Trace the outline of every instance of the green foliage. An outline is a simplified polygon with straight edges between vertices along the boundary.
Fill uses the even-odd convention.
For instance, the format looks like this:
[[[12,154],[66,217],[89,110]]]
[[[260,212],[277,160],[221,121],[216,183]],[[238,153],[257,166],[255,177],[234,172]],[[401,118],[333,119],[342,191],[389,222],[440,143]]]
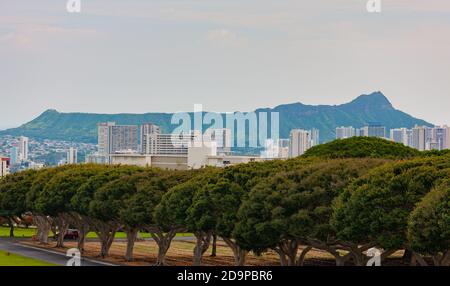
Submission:
[[[446,181],[426,195],[413,211],[409,219],[408,228],[408,237],[411,248],[419,253],[424,254],[435,255],[450,250],[450,181]]]
[[[145,171],[141,168],[132,166],[102,166],[95,175],[89,178],[84,182],[81,185],[73,195],[70,201],[70,208],[82,215],[89,215],[89,205],[93,198],[96,191],[106,184],[110,182],[115,181],[123,176],[127,176]]]
[[[57,173],[48,181],[43,189],[36,198],[35,206],[37,211],[44,214],[55,216],[61,213],[73,211],[72,210],[70,203],[73,196],[81,185],[88,179],[98,173],[102,166],[94,165],[81,165],[77,166],[73,166],[66,170]]]
[[[27,211],[26,196],[30,188],[37,173],[36,171],[30,170],[7,176],[7,177],[0,181],[0,216],[20,216]]]
[[[406,231],[407,227],[407,219],[417,203],[441,180],[449,177],[450,159],[443,157],[419,159],[384,166],[379,168],[358,180],[342,193],[335,205],[333,224],[338,233],[340,239],[359,243],[374,241],[386,249],[397,249],[407,245]]]
[[[348,159],[346,160],[330,160],[312,163],[294,171],[282,172],[272,178],[263,181],[252,189],[247,200],[243,202],[238,214],[238,222],[234,234],[241,246],[259,253],[269,248],[275,247],[280,240],[287,240],[296,239],[304,241],[308,238],[324,239],[333,234],[329,221],[332,211],[331,205],[335,197],[352,181],[373,168],[385,163],[385,160],[367,159]]]
[[[353,137],[348,139],[340,139],[324,144],[315,146],[305,152],[304,157],[336,158],[375,158],[398,159],[406,159],[420,156],[420,152],[418,150],[405,146],[402,144],[379,138],[369,137]]]
[[[159,205],[155,209],[154,217],[158,225],[165,231],[176,228],[192,228],[192,225],[188,225],[187,216],[188,218],[188,211],[192,204],[196,191],[200,189],[204,185],[208,184],[210,180],[215,178],[212,174],[218,171],[214,168],[207,168],[202,170],[202,173],[190,180],[181,184],[176,185],[164,194]]]

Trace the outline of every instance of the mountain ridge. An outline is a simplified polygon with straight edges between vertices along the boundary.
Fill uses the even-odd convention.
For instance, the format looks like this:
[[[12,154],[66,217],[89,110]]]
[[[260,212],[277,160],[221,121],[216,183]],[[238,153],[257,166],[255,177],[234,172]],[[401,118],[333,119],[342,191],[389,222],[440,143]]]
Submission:
[[[387,130],[392,128],[403,127],[410,128],[417,124],[420,125],[433,126],[432,124],[394,108],[386,96],[382,92],[378,91],[370,94],[363,94],[349,102],[337,105],[307,105],[300,102],[288,104],[283,104],[270,108],[259,108],[255,110],[257,114],[261,112],[280,112],[280,138],[288,138],[290,130],[297,128],[307,129],[316,128],[320,130],[322,142],[331,141],[335,136],[335,128],[341,126],[351,126],[358,128],[369,122],[379,122],[386,126]],[[18,136],[22,135],[39,139],[49,139],[91,143],[96,143],[97,137],[96,123],[102,122],[113,121],[119,124],[139,124],[150,122],[160,125],[164,132],[170,132],[177,126],[169,124],[173,113],[151,113],[135,114],[131,113],[109,114],[75,112],[71,113],[61,113],[54,109],[48,109],[33,120],[18,127],[0,131],[0,135],[9,135]]]

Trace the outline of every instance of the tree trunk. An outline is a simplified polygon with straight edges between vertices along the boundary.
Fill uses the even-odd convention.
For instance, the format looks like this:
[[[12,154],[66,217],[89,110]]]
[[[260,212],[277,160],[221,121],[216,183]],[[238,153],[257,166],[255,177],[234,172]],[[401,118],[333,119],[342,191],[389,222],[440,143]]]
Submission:
[[[402,257],[403,262],[406,264],[410,263],[413,257],[412,256],[412,251],[410,249],[406,248],[404,251],[404,253]]]
[[[9,218],[9,224],[8,222],[10,230],[9,233],[9,237],[12,238],[14,237],[14,223],[12,218]]]
[[[286,256],[283,251],[282,251],[277,247],[273,249],[279,256],[280,262],[280,266],[287,266],[288,263],[287,262]]]
[[[166,234],[165,233],[159,230],[152,229],[148,231],[150,232],[153,239],[154,239],[158,246],[158,253],[157,260],[155,264],[155,266],[165,266],[166,264],[166,256],[171,244],[171,243],[177,232],[175,229],[170,231]]]
[[[48,239],[52,224],[52,219],[45,216],[37,215],[33,215],[33,221],[35,225],[36,223],[37,229],[37,238],[40,244],[48,244]]]
[[[446,250],[448,251],[444,252],[443,257],[441,262],[441,266],[450,266],[450,250]]]
[[[312,250],[312,247],[311,246],[307,246],[307,247],[303,249],[299,258],[298,257],[297,265],[300,266],[304,266],[304,263],[307,253]]]
[[[130,262],[133,261],[133,251],[135,242],[137,238],[138,230],[139,229],[128,229],[126,232],[127,242],[127,246],[126,253],[125,257],[126,261]]]
[[[214,234],[212,237],[212,248],[211,257],[216,257],[217,255],[217,235]]]
[[[197,239],[196,244],[196,245],[193,252],[194,252],[193,266],[201,266],[203,254],[207,251],[211,242],[211,236],[212,236],[211,232],[196,232],[194,233]]]
[[[290,266],[294,266],[296,265],[296,261],[298,250],[298,241],[294,239],[290,240],[288,240],[280,242],[278,247],[283,254],[287,257],[287,265]]]
[[[101,249],[100,256],[101,258],[105,258],[109,255],[109,251],[112,244],[113,243],[116,231],[112,231],[110,232],[105,232],[97,233],[97,234],[100,239],[101,245]]]
[[[418,263],[421,266],[428,266],[428,263],[424,260],[422,256],[417,253],[413,251],[412,254],[411,266],[416,266]]]
[[[77,246],[78,250],[82,253],[84,253],[85,249],[85,243],[88,231],[84,230],[79,230],[79,234],[77,242]]]
[[[246,259],[247,255],[248,252],[237,245],[232,239],[223,237],[222,238],[227,245],[232,249],[235,261],[235,266],[244,266],[245,264]]]
[[[59,248],[63,248],[64,246],[64,238],[66,233],[69,226],[68,222],[67,221],[63,215],[57,215],[59,216],[55,219],[55,223],[58,230],[57,240],[57,244],[56,247]]]
[[[84,252],[85,243],[87,235],[90,231],[90,227],[88,223],[89,219],[86,217],[78,214],[78,213],[72,212],[68,217],[70,222],[75,226],[78,231],[79,236],[78,237],[77,242],[77,246],[78,250],[82,253]]]
[[[351,254],[349,253],[345,255],[341,255],[337,250],[337,246],[315,239],[307,239],[308,244],[313,247],[319,249],[326,251],[332,255],[335,259],[336,263],[336,266],[345,266],[346,261],[347,261],[351,258]]]

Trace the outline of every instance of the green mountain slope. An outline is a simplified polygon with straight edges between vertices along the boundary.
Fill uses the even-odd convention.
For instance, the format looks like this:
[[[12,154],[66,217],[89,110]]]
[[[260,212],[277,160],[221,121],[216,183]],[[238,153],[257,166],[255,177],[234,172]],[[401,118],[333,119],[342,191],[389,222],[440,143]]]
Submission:
[[[335,128],[339,126],[346,126],[361,127],[368,122],[379,122],[389,129],[399,127],[412,128],[415,124],[433,126],[428,122],[413,117],[401,111],[395,109],[386,97],[380,92],[376,92],[369,95],[362,95],[348,103],[340,105],[321,105],[315,106],[298,103],[282,105],[273,108],[257,109],[256,112],[280,112],[280,137],[288,139],[290,130],[296,128],[310,129],[315,128],[319,129],[322,143],[335,139]],[[61,113],[54,110],[47,110],[37,118],[19,127],[1,131],[0,135],[10,135],[17,136],[22,135],[42,139],[66,140],[70,141],[95,143],[97,139],[97,123],[102,122],[113,121],[119,124],[139,124],[150,122],[160,125],[164,132],[171,132],[177,125],[170,125],[172,113],[122,114],[98,114],[76,113]]]

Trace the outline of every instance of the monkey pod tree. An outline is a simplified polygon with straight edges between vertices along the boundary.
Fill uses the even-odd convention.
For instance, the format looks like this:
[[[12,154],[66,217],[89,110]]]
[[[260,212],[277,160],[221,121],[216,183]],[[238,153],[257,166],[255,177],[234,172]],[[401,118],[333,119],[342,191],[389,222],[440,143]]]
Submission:
[[[124,206],[124,202],[126,201],[134,194],[136,189],[135,185],[138,178],[132,175],[127,175],[108,183],[104,185],[95,192],[93,199],[90,203],[89,208],[90,217],[93,218],[92,223],[101,243],[101,251],[100,256],[103,258],[108,256],[110,248],[114,240],[116,232],[123,228],[127,235],[127,252],[126,256],[128,260],[132,261],[132,252],[135,240],[138,232],[137,228],[128,228],[124,226],[120,219],[120,211]]]
[[[411,250],[407,240],[407,221],[416,204],[442,179],[448,177],[448,169],[450,165],[448,158],[430,158],[428,159],[418,159],[386,166],[377,169],[353,184],[340,196],[336,203],[332,220],[339,239],[359,244],[372,243],[386,250],[382,258],[399,249]],[[364,263],[363,257],[361,257],[360,264]]]
[[[34,180],[30,189],[27,193],[26,198],[27,206],[28,210],[32,212],[33,217],[33,221],[37,227],[37,235],[38,241],[42,244],[48,244],[48,239],[50,231],[52,231],[53,223],[53,218],[47,214],[42,212],[41,208],[39,206],[38,199],[43,191],[47,183],[57,174],[64,171],[72,168],[73,166],[66,165],[61,167],[54,168],[50,168],[39,170]]]
[[[162,266],[166,264],[165,260],[166,254],[178,230],[175,228],[170,228],[166,229],[158,225],[154,215],[156,206],[161,202],[162,197],[170,188],[187,180],[192,177],[187,172],[181,171],[166,171],[151,175],[147,173],[139,174],[135,185],[136,191],[131,197],[124,201],[124,207],[119,212],[120,221],[130,230],[137,230],[142,229],[150,233],[152,237],[158,245],[158,254],[155,266]],[[131,241],[129,239],[127,251],[127,259],[130,260],[130,245]]]
[[[234,240],[232,233],[237,220],[236,214],[241,203],[241,200],[244,196],[244,191],[240,186],[221,177],[222,173],[214,174],[215,179],[210,179],[208,184],[203,185],[203,187],[197,191],[194,197],[192,206],[188,209],[188,223],[190,229],[202,230],[206,233],[214,233],[221,237],[232,250],[235,258],[235,265],[240,266],[244,265],[247,252],[239,247]]]
[[[0,216],[7,218],[9,223],[10,231],[10,237],[14,237],[14,220],[16,217],[21,218],[28,210],[26,202],[26,197],[27,193],[30,189],[37,172],[32,170],[29,170],[18,173],[9,175],[4,178],[0,180]]]
[[[283,172],[262,182],[253,188],[247,200],[243,203],[238,215],[239,221],[236,227],[235,232],[239,244],[246,249],[259,253],[271,248],[279,254],[281,265],[303,265],[306,254],[313,247],[325,250],[335,256],[338,264],[343,264],[343,259],[339,251],[343,246],[337,243],[334,238],[334,233],[329,223],[332,211],[332,202],[347,185],[357,178],[371,169],[385,163],[385,160],[365,159],[349,159],[347,160],[335,160],[315,162],[294,171]],[[308,245],[297,258],[299,245]]]
[[[408,238],[411,248],[417,253],[423,255],[431,255],[435,266],[450,266],[450,180],[448,180],[427,194],[414,210],[409,218],[408,227]],[[418,260],[421,265],[426,265],[426,261],[422,257],[418,257]]]
[[[97,174],[101,166],[95,165],[79,165],[58,173],[51,178],[40,193],[36,200],[36,207],[40,213],[46,214],[52,217],[53,221],[57,228],[57,247],[64,247],[64,237],[68,229],[73,218],[70,214],[73,212],[70,202],[75,193],[82,184],[91,177]]]
[[[187,221],[188,211],[192,204],[195,192],[201,188],[203,184],[208,183],[204,180],[209,177],[202,175],[200,180],[196,177],[186,182],[173,187],[163,196],[160,203],[155,210],[155,217],[157,225],[162,228],[166,232],[192,231],[196,237],[197,241],[194,250],[194,265],[200,265],[202,255],[209,247],[211,239],[212,233],[208,231],[206,232],[196,229],[189,229],[189,225]],[[212,168],[208,168],[201,171],[202,172],[214,172]]]
[[[142,168],[130,166],[102,166],[102,167],[97,174],[91,177],[82,185],[77,190],[70,202],[71,208],[73,211],[72,215],[74,224],[79,232],[78,243],[78,248],[82,253],[84,250],[85,240],[88,233],[90,230],[101,232],[94,226],[101,225],[101,222],[90,217],[89,210],[89,204],[93,199],[96,191],[109,182],[119,179],[120,177],[137,173],[142,172]]]

